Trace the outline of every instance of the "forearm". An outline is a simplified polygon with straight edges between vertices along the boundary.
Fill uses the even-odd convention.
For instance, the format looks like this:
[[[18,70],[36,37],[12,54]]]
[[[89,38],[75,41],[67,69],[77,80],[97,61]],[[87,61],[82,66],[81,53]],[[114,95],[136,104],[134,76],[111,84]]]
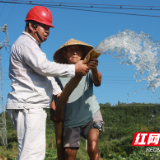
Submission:
[[[53,100],[50,107],[52,108],[55,113],[56,108],[55,101]]]
[[[55,102],[54,100],[53,100],[50,107],[51,107],[50,114],[50,120],[54,122],[55,123],[57,123],[58,122],[55,116],[56,107]]]
[[[58,77],[74,77],[75,75],[75,65],[73,64],[61,64],[49,61],[46,57],[45,53],[42,52],[38,47],[33,49],[27,46],[24,46],[21,54],[22,54],[23,59],[25,63],[29,66],[36,72],[41,75],[45,76]]]
[[[91,69],[92,73],[93,81],[95,85],[100,85],[102,80],[102,76],[100,72],[99,72],[97,68],[93,68],[95,69]]]

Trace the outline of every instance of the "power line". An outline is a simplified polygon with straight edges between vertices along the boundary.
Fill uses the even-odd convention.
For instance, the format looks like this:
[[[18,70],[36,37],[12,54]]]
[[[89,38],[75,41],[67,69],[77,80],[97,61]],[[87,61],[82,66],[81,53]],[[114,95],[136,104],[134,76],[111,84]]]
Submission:
[[[130,67],[128,66],[120,65],[122,66],[103,66],[105,67],[98,66],[98,68],[113,68],[118,67],[119,68],[126,67]]]
[[[6,19],[6,23],[9,18],[14,9],[16,4],[14,4],[14,5],[7,18]],[[12,13],[12,15],[13,15],[13,14]]]
[[[32,5],[38,5],[48,7],[54,8],[65,9],[69,9],[83,11],[93,12],[102,13],[104,13],[118,14],[127,15],[138,16],[149,17],[153,17],[160,18],[160,16],[158,15],[149,15],[141,14],[127,13],[117,12],[113,12],[98,10],[94,10],[94,7],[92,6],[89,7],[92,9],[83,9],[86,7],[82,6],[80,7],[82,8],[77,8],[81,6],[64,5],[64,2],[60,3],[60,2],[55,2],[56,3],[57,3],[57,5],[53,4],[50,4],[54,2],[52,2],[48,2],[32,1],[19,1],[21,0],[17,1],[2,1],[4,0],[0,1],[0,3],[11,3],[15,4]],[[122,8],[121,9],[125,6],[128,6],[126,5],[116,5]],[[154,10],[152,9],[156,7],[159,8],[159,6],[158,6],[151,6],[153,7],[149,10]],[[71,4],[75,4],[79,5],[79,3],[73,3]],[[100,4],[103,5],[108,5],[109,7],[109,4]],[[152,7],[150,6],[142,6],[145,7]],[[99,4],[93,4],[96,5],[101,5]],[[72,3],[67,3],[70,4]],[[105,8],[100,8],[103,9]],[[87,5],[86,3],[85,5]],[[138,7],[140,7],[139,5]]]
[[[0,17],[4,9],[6,4],[4,4],[3,8],[0,13]]]
[[[120,62],[99,62],[99,65],[104,64],[120,64]]]
[[[83,5],[96,6],[94,5],[101,6],[113,6],[122,7],[120,8],[125,7],[135,7],[140,8],[140,7],[144,8],[145,6],[145,8],[149,7],[150,8],[160,8],[160,6],[146,6],[132,5],[127,5],[117,4],[119,5],[111,4],[102,4],[88,3],[77,3],[73,2],[75,3],[71,2],[52,2],[52,0],[50,2],[42,1],[32,1],[18,0],[11,0],[9,1],[14,1],[15,2],[16,1],[21,2],[19,1],[23,2],[27,2],[31,3],[35,2],[44,3],[51,4],[49,3],[56,4],[62,4],[60,5],[64,4],[77,5]]]
[[[131,85],[131,84],[136,85],[140,85],[144,84],[145,85],[149,83],[137,83],[139,82],[135,83],[129,83],[123,82],[125,83],[121,82],[103,82],[102,80],[102,84],[106,83],[109,84],[118,84]]]
[[[11,19],[8,23],[8,24],[13,20],[12,16],[13,18],[15,14],[19,9],[19,5],[20,6],[19,4],[16,10],[12,15]]]
[[[119,70],[123,71],[130,70],[134,70],[132,69],[119,69],[111,70],[107,70],[99,69],[99,71],[119,71]]]
[[[122,6],[118,8],[119,7],[104,7],[90,6],[75,6],[71,5],[73,6],[60,4],[58,5],[46,5],[49,7],[56,6],[61,7],[59,6],[63,7],[67,7],[78,8],[79,7],[80,8],[84,8],[84,9],[88,8],[89,10],[91,7],[93,12],[93,9],[109,9],[114,10],[112,9],[117,10],[136,10],[151,11],[160,11],[160,10],[158,7],[157,9],[151,8],[122,8]]]
[[[133,77],[119,76],[103,76],[102,78],[106,77],[109,78],[131,78],[132,80]]]
[[[136,82],[136,80],[127,80],[125,79],[121,80],[109,79],[105,79],[107,78],[103,79],[103,80],[112,81],[132,81]]]

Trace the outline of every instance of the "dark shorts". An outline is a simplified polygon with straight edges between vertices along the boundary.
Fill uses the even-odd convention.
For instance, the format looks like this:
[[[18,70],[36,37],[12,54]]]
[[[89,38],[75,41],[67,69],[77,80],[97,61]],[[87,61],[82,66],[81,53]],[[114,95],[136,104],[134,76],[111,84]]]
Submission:
[[[71,128],[65,128],[63,134],[63,144],[65,148],[69,147],[74,148],[72,147],[76,148],[79,148],[80,144],[80,136],[84,137],[86,140],[88,137],[89,132],[92,128],[96,128],[100,130],[98,131],[101,131],[104,124],[100,110],[98,110],[94,116],[91,121],[90,121],[86,124],[82,126]]]

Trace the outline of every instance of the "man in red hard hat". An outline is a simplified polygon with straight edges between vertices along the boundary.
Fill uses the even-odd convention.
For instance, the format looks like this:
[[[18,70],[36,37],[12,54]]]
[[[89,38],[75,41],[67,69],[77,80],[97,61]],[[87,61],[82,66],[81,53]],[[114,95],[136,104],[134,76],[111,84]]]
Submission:
[[[25,31],[23,31],[21,36],[15,42],[12,47],[10,59],[9,76],[12,82],[11,84],[12,90],[8,95],[7,104],[6,108],[10,118],[13,124],[17,131],[18,149],[18,160],[43,160],[45,157],[45,150],[46,146],[45,135],[46,117],[46,113],[45,108],[49,107],[51,102],[51,98],[53,94],[59,96],[61,92],[61,89],[52,77],[72,77],[76,75],[85,75],[89,70],[88,66],[83,65],[82,61],[80,61],[74,65],[62,64],[55,63],[48,60],[45,53],[40,50],[40,44],[46,40],[49,35],[49,31],[50,27],[54,27],[52,24],[52,15],[51,11],[47,8],[40,6],[34,6],[28,13],[26,19],[26,24]]]

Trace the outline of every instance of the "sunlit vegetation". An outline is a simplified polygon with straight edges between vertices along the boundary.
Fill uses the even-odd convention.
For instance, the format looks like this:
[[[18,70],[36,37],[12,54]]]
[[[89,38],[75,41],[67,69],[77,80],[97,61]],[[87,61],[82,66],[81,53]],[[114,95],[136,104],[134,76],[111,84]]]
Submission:
[[[99,148],[102,160],[111,160],[109,159],[116,160],[149,160],[153,159],[155,160],[159,160],[160,154],[159,152],[146,152],[146,147],[133,147],[131,146],[133,138],[135,132],[160,132],[160,104],[144,104],[134,103],[130,104],[120,103],[116,106],[112,106],[108,103],[105,104],[100,104],[101,108],[101,113],[102,113],[105,124],[104,128],[105,132],[101,132],[99,138]],[[8,143],[6,147],[0,146],[0,160],[3,159],[12,160],[16,159],[18,152],[17,145],[16,130],[13,128],[11,123],[7,114],[6,113],[7,133],[7,137]],[[56,145],[54,127],[53,122],[50,121],[49,111],[47,108],[47,112],[48,116],[47,118],[46,141],[46,160],[56,160],[57,158]],[[77,160],[89,160],[89,158],[86,149],[86,140],[81,137],[81,144],[77,154]]]

